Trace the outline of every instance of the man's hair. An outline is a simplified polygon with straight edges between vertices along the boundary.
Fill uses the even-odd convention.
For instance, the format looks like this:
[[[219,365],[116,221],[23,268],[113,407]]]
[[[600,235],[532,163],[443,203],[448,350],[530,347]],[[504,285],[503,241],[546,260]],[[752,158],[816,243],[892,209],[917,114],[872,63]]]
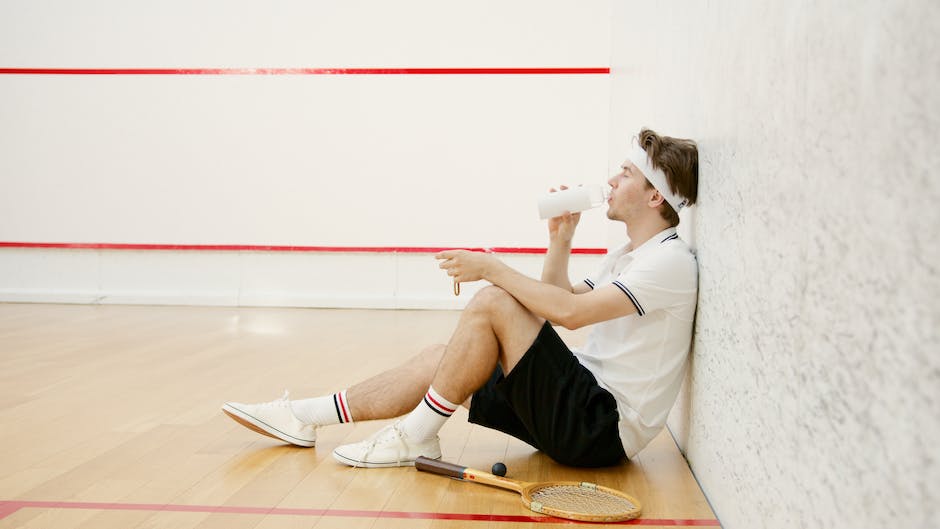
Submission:
[[[639,146],[645,150],[654,168],[663,171],[672,192],[688,199],[690,205],[695,203],[697,198],[698,170],[698,153],[696,144],[693,140],[661,136],[646,127],[640,131],[638,138]],[[679,223],[678,213],[665,200],[660,207],[660,214],[672,227]],[[647,181],[647,186],[652,189],[652,185]]]

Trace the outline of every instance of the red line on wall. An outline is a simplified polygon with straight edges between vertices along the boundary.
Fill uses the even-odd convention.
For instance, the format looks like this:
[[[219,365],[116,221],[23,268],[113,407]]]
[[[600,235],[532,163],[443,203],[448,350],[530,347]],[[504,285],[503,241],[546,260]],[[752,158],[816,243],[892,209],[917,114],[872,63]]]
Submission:
[[[0,74],[13,75],[565,75],[610,74],[610,67],[545,67],[523,68],[514,67],[496,68],[486,68],[0,68]]]
[[[0,501],[0,520],[24,508],[55,509],[76,509],[120,511],[187,512],[236,514],[281,515],[324,517],[449,520],[494,522],[589,524],[545,516],[420,512],[288,508],[157,504],[86,502],[47,501]],[[719,521],[712,519],[650,519],[643,518],[618,523],[621,525],[696,527],[720,527]]]
[[[547,248],[521,247],[408,247],[386,246],[299,246],[277,245],[207,245],[185,244],[146,244],[124,243],[56,243],[34,242],[0,242],[0,248],[49,249],[86,249],[109,250],[176,251],[248,251],[271,252],[310,252],[333,253],[434,253],[457,248],[508,254],[546,254]],[[608,250],[601,248],[573,248],[572,254],[590,254],[599,255],[606,254]]]

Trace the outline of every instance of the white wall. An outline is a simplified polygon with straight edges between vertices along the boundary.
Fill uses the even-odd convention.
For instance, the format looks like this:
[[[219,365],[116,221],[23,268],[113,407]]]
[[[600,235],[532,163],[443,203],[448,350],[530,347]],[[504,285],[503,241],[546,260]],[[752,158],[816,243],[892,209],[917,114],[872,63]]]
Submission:
[[[601,181],[607,177],[608,75],[0,75],[0,242],[119,243],[221,245],[448,247],[545,247],[545,226],[536,217],[535,197],[552,185]],[[357,1],[341,2],[164,2],[148,4],[102,0],[83,2],[17,0],[0,3],[0,68],[335,68],[608,67],[610,3],[527,0],[518,2]],[[0,300],[268,304],[451,307],[447,289],[430,295],[421,285],[441,283],[438,269],[412,264],[415,256],[367,254],[315,255],[17,249],[0,249]],[[610,245],[602,214],[586,215],[576,247],[603,248]],[[334,278],[351,273],[393,281],[361,282],[342,295]],[[528,268],[537,272],[538,258],[521,257]]]
[[[689,381],[669,424],[725,528],[786,527],[867,528],[937,526],[940,491],[937,447],[940,443],[940,318],[937,238],[940,154],[940,4],[932,1],[696,1],[664,3],[613,2],[611,146],[646,124],[666,134],[696,138],[701,146],[700,202],[693,214],[701,277],[693,360]]]

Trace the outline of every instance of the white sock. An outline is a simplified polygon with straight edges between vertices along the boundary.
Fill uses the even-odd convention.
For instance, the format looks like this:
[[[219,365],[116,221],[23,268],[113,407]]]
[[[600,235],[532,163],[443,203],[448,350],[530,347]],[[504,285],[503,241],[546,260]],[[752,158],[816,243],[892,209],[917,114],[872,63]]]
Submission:
[[[347,390],[321,397],[290,401],[291,408],[297,419],[306,424],[313,424],[320,426],[353,422],[346,396]]]
[[[410,438],[416,441],[423,441],[435,437],[440,429],[451,415],[456,411],[458,404],[452,403],[443,397],[431,386],[422,401],[401,423],[401,430]]]

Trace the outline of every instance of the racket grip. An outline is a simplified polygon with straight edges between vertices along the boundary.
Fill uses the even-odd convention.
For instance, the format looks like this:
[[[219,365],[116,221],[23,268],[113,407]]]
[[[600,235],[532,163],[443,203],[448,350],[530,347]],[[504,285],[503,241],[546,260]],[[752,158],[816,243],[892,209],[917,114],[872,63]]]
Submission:
[[[420,455],[415,461],[415,468],[418,470],[451,477],[463,480],[466,467],[438,460],[430,459]]]

